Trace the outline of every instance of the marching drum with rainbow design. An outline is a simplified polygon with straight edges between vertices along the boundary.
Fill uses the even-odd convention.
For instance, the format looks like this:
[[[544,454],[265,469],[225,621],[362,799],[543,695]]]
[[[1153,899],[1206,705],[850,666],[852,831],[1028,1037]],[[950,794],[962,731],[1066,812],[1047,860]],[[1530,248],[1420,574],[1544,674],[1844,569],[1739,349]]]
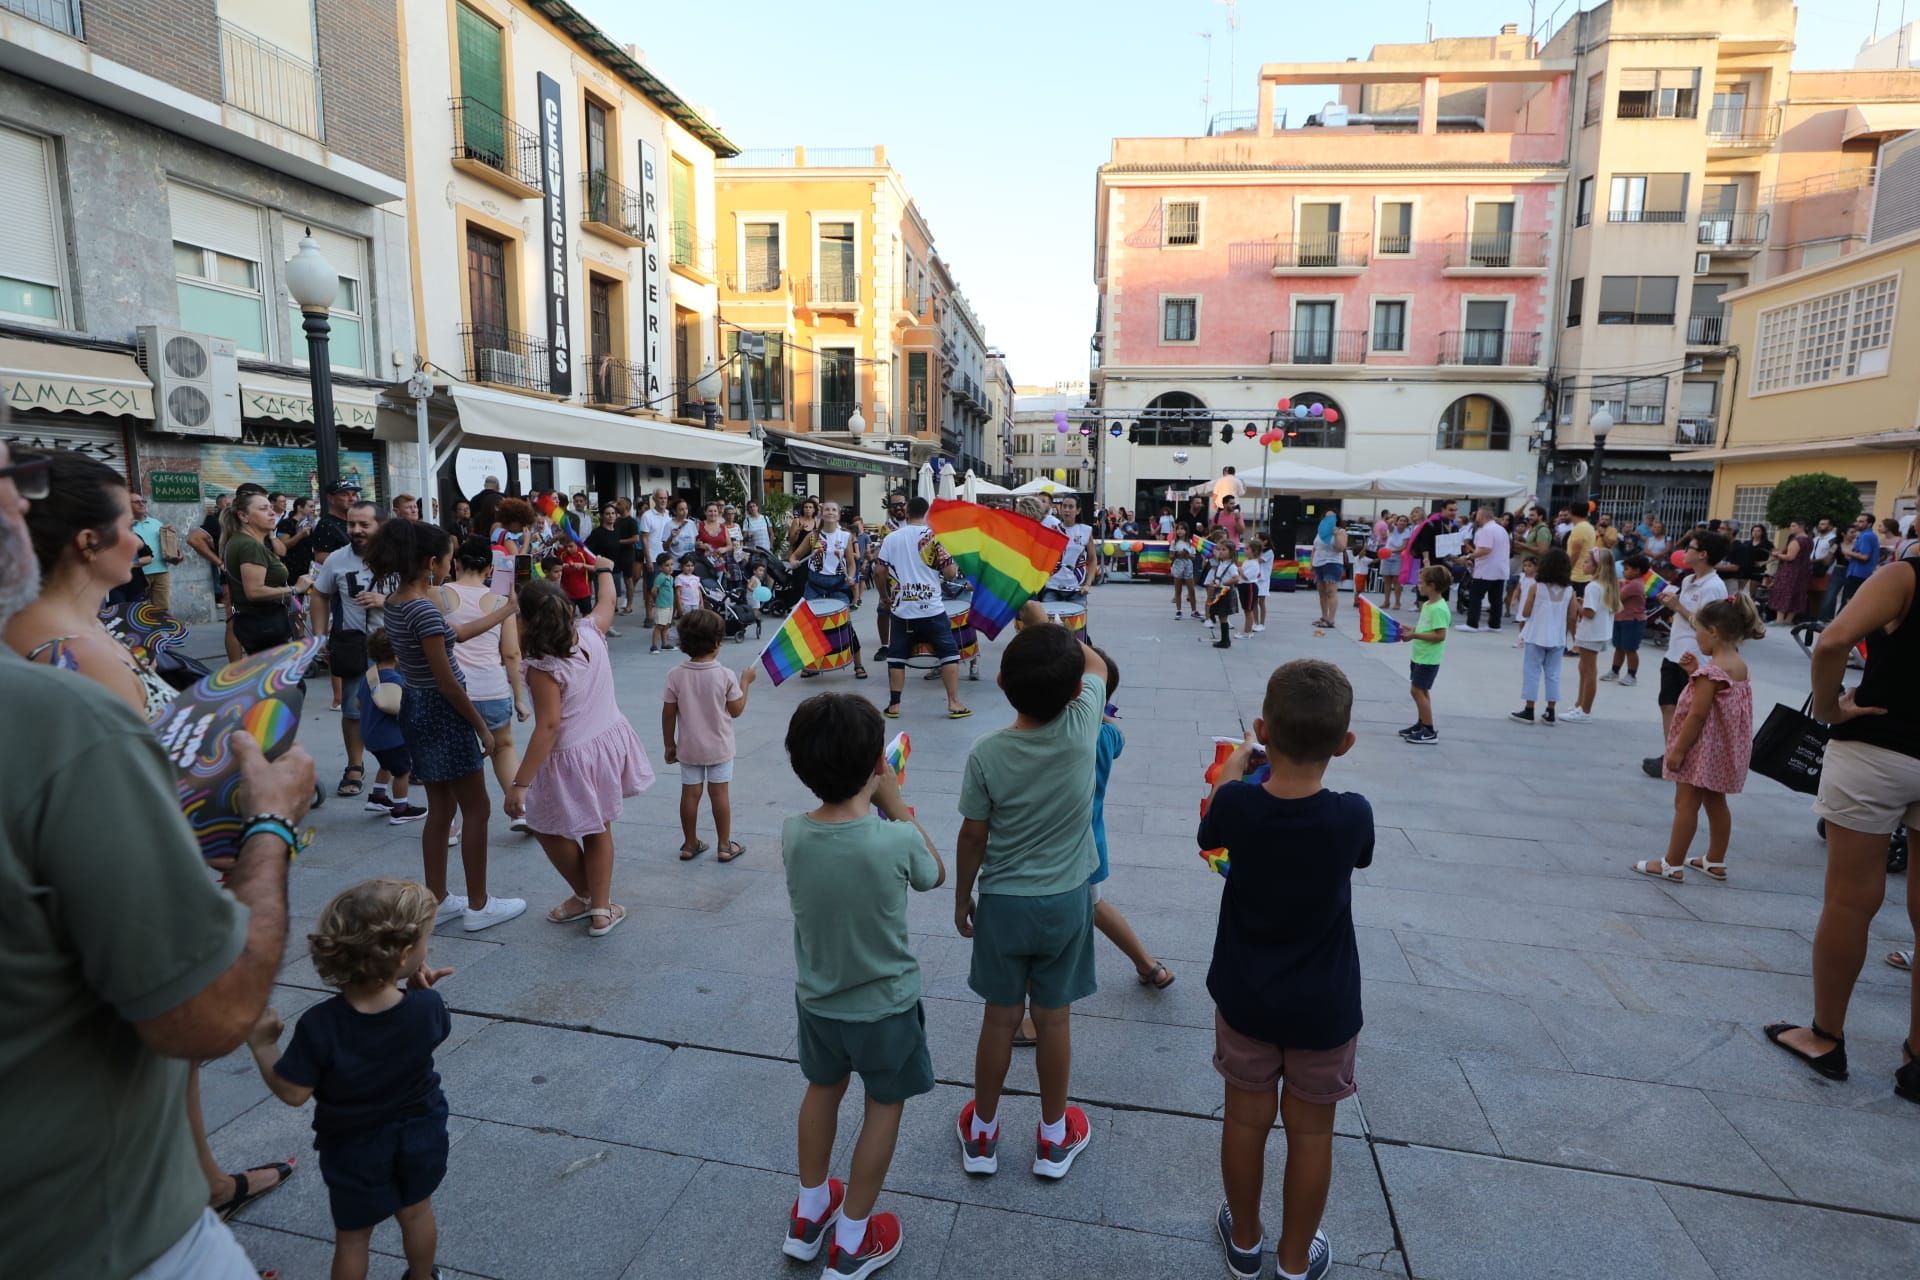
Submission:
[[[810,665],[809,670],[822,671],[839,670],[852,664],[854,657],[854,634],[849,607],[836,599],[823,598],[804,602],[799,607],[809,607],[816,616],[829,644],[828,652],[817,662]]]

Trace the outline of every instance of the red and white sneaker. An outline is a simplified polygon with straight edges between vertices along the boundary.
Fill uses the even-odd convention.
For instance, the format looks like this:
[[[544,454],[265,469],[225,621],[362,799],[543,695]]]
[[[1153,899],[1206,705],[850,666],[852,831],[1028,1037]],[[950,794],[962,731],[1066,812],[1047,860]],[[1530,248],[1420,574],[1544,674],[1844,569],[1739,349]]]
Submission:
[[[829,1261],[823,1275],[838,1280],[864,1280],[894,1260],[903,1246],[903,1231],[897,1215],[879,1211],[869,1217],[861,1247],[855,1252],[850,1253],[841,1249],[836,1239],[829,1252]]]
[[[970,1174],[991,1175],[997,1172],[997,1148],[999,1137],[998,1130],[990,1137],[972,1137],[972,1125],[975,1114],[975,1102],[970,1099],[962,1108],[956,1124],[956,1130],[962,1151],[964,1171]]]
[[[829,1204],[825,1213],[818,1220],[802,1218],[799,1214],[797,1198],[790,1212],[789,1228],[781,1250],[787,1257],[809,1262],[816,1258],[826,1237],[841,1217],[845,1196],[845,1185],[841,1180],[830,1178],[828,1182]]]
[[[1037,1176],[1053,1179],[1063,1178],[1078,1154],[1088,1145],[1091,1136],[1089,1123],[1083,1111],[1079,1107],[1068,1105],[1064,1118],[1066,1132],[1063,1143],[1049,1143],[1036,1129],[1037,1153],[1032,1172]]]

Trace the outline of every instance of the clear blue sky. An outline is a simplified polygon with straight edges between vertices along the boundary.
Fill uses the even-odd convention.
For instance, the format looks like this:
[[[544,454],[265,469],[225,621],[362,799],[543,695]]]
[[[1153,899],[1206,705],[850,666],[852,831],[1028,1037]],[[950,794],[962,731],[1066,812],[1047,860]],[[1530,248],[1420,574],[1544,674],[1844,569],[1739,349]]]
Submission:
[[[1026,384],[1085,378],[1094,311],[1091,277],[1093,177],[1113,137],[1202,133],[1210,44],[1212,112],[1254,107],[1257,67],[1265,61],[1334,61],[1365,56],[1372,43],[1421,40],[1430,11],[1437,36],[1490,35],[1506,22],[1530,24],[1525,0],[1359,0],[1333,4],[1240,0],[1235,40],[1222,0],[983,0],[932,9],[866,0],[813,7],[759,0],[727,0],[718,4],[574,0],[617,41],[641,46],[649,67],[710,116],[740,147],[853,146],[884,142],[993,343],[1006,351],[1016,379]],[[1846,68],[1873,28],[1876,0],[1811,0],[1801,5],[1795,67]],[[1582,4],[1577,0],[1539,0],[1543,39]],[[1899,0],[1882,0],[1881,35],[1893,29]],[[1327,96],[1309,91],[1296,116]]]

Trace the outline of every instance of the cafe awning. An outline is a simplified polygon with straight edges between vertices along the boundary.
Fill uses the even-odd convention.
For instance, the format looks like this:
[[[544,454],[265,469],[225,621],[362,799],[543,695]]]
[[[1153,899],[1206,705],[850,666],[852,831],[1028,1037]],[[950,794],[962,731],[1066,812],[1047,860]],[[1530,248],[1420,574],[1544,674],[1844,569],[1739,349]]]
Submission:
[[[0,379],[4,380],[7,403],[14,411],[153,417],[153,384],[130,353],[8,338],[0,340]]]
[[[627,463],[714,468],[725,466],[762,467],[762,444],[744,435],[677,425],[456,383],[429,400],[429,421],[435,455],[448,458],[458,447]],[[414,401],[399,387],[382,395],[376,433],[387,440],[412,442],[417,439]]]
[[[796,434],[762,427],[774,448],[770,464],[806,472],[837,475],[874,476],[904,479],[911,471],[908,463],[889,454],[861,449],[846,448],[810,440]]]
[[[240,395],[243,417],[247,419],[276,420],[312,424],[314,416],[311,388],[307,382],[242,369],[240,376]],[[333,386],[336,425],[352,429],[371,430],[376,426],[377,398],[380,392],[372,388],[345,385],[336,381]]]

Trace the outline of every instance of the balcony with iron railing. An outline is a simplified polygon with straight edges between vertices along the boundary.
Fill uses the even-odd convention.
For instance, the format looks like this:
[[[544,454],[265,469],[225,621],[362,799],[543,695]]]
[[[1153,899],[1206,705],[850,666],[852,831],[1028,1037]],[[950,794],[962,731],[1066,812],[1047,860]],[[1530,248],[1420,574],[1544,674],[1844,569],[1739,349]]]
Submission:
[[[716,274],[714,265],[715,247],[714,242],[698,240],[698,226],[692,222],[676,221],[670,225],[670,265],[676,270],[700,279],[706,283],[713,283]]]
[[[1296,329],[1270,331],[1270,363],[1277,365],[1362,365],[1367,358],[1368,335],[1365,330]]]
[[[1764,149],[1772,145],[1780,134],[1782,109],[1777,107],[1712,107],[1708,114],[1707,137],[1709,148],[1719,150]]]
[[[1736,210],[1736,211],[1702,212],[1697,223],[1697,243],[1717,253],[1751,254],[1765,247],[1770,235],[1770,212],[1757,210]]]
[[[1614,223],[1653,224],[1676,224],[1686,221],[1685,207],[1659,208],[1637,207],[1609,208],[1606,221]]]
[[[860,276],[845,271],[806,277],[804,297],[807,304],[817,310],[845,310],[858,307],[861,301]]]
[[[1691,314],[1688,319],[1686,341],[1689,346],[1719,347],[1725,344],[1727,316],[1723,313]]]
[[[1711,416],[1682,416],[1678,421],[1673,441],[1677,445],[1699,447],[1710,447],[1715,444],[1717,436],[1717,420]]]
[[[457,97],[450,100],[453,128],[452,166],[523,200],[543,195],[539,137],[473,97]]]
[[[786,273],[777,269],[756,268],[745,271],[727,272],[723,282],[726,292],[739,295],[779,295],[788,292],[789,278]]]
[[[80,0],[0,0],[0,11],[18,15],[63,34],[79,39],[84,39]]]
[[[848,424],[859,402],[849,399],[817,400],[814,405],[816,412],[815,429],[822,431],[849,431]]]
[[[1538,363],[1540,351],[1540,334],[1536,331],[1511,331],[1496,329],[1445,330],[1440,334],[1437,363],[1442,366],[1532,367]]]
[[[1455,233],[1447,237],[1444,273],[1448,276],[1537,274],[1546,271],[1548,259],[1548,235],[1542,232],[1495,231]]]
[[[644,363],[618,359],[609,353],[593,358],[588,371],[586,401],[589,405],[617,410],[625,410],[646,407],[651,397],[649,393],[651,382],[648,368]]]
[[[706,425],[717,425],[722,415],[722,387],[718,380],[703,375],[695,378],[676,378],[673,383],[673,394],[671,401],[673,417]]]
[[[1635,310],[1608,308],[1603,305],[1598,311],[1597,320],[1601,325],[1624,325],[1669,326],[1675,324],[1675,312],[1642,312]]]
[[[584,228],[627,247],[638,247],[644,244],[644,201],[642,196],[618,183],[603,169],[581,173],[582,204],[581,219]]]
[[[460,325],[456,331],[464,349],[466,379],[471,382],[516,390],[548,394],[551,387],[549,346],[544,339],[505,328],[488,325]]]
[[[1650,120],[1666,119],[1671,120],[1698,118],[1698,92],[1693,90],[1628,91],[1622,90],[1617,97],[1615,115],[1617,119]]]
[[[1274,242],[1271,272],[1275,277],[1321,275],[1356,275],[1365,269],[1369,259],[1370,233],[1364,231],[1316,233],[1278,239]]]
[[[318,141],[323,138],[323,111],[320,78],[314,63],[276,45],[231,22],[219,22],[223,101],[263,120]]]

